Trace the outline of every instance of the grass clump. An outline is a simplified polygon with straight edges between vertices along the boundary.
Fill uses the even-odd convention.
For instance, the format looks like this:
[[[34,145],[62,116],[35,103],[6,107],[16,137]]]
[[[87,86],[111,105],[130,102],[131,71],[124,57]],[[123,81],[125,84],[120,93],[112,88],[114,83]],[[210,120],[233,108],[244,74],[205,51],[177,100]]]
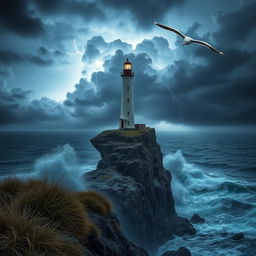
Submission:
[[[99,228],[94,223],[90,223],[89,226],[89,236],[92,237],[99,237],[101,234],[101,232]]]
[[[100,229],[87,217],[87,212],[94,212],[103,216],[108,215],[111,211],[111,206],[110,202],[98,193],[93,191],[81,192],[72,192],[64,188],[58,183],[50,183],[45,179],[31,179],[24,181],[14,178],[10,178],[0,181],[0,255],[9,256],[82,256],[86,255],[82,251],[80,245],[70,242],[68,238],[73,236],[79,239],[87,239],[100,236]]]
[[[87,235],[89,231],[89,224],[90,222],[86,216],[86,213],[82,205],[72,193],[63,188],[57,184],[49,184],[46,182],[36,182],[29,181],[31,186],[27,186],[26,190],[21,195],[17,197],[16,201],[16,205],[21,209],[29,209],[33,215],[34,213],[41,218],[44,218],[54,224],[58,230],[65,231],[73,234],[79,237],[82,237]]]
[[[112,207],[110,201],[97,192],[93,191],[85,191],[83,192],[79,192],[75,193],[79,201],[84,205],[86,210],[96,213],[103,216],[110,214]]]
[[[119,224],[115,222],[114,221],[113,226],[114,230],[119,233],[121,232],[121,229],[120,224]]]
[[[132,137],[137,137],[142,135],[143,134],[144,134],[150,130],[150,128],[146,128],[142,129],[121,129],[109,130],[109,132],[111,132],[119,134],[123,136]]]
[[[0,194],[2,199],[1,201],[7,200],[6,201],[5,203],[8,203],[23,191],[24,187],[24,181],[20,180],[15,177],[12,177],[5,179],[0,182]],[[2,203],[4,203],[3,201]]]
[[[48,224],[42,225],[42,224],[37,217],[31,218],[30,212],[27,210],[21,211],[17,208],[13,207],[9,207],[0,211],[0,255],[12,256],[25,255],[41,256],[46,255],[59,255],[67,256],[69,255],[80,256],[84,255],[78,246],[72,244],[71,246],[76,248],[75,253],[68,248],[67,245],[70,245],[70,242],[62,239],[55,230],[54,226]]]

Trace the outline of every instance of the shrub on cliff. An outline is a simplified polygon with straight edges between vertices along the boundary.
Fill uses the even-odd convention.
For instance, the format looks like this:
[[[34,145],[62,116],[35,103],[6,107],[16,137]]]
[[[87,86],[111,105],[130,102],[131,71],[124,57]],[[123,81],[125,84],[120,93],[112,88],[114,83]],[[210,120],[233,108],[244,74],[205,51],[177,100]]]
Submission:
[[[84,205],[86,210],[96,213],[100,215],[104,216],[108,215],[111,211],[112,206],[111,205],[110,201],[108,200],[100,194],[94,191],[86,191],[82,192],[79,192],[75,193],[76,196],[80,202]]]
[[[57,184],[49,184],[46,182],[40,182],[42,183],[36,181],[37,184],[33,186],[33,181],[30,189],[26,188],[25,191],[16,198],[16,205],[21,209],[29,209],[31,213],[36,215],[49,221],[55,225],[58,230],[65,231],[75,234],[77,236],[82,237],[88,235],[90,230],[89,225],[90,222],[86,215],[86,213],[81,203],[74,197],[72,193],[63,188]]]
[[[13,199],[19,194],[23,191],[24,187],[24,183],[23,181],[18,179],[15,177],[10,177],[0,182],[0,193],[2,200],[1,200],[2,202],[0,203],[4,203],[4,199],[6,203],[10,202]]]
[[[0,181],[0,255],[11,255],[16,256],[21,255],[32,256],[67,256],[65,255],[80,256],[85,255],[81,250],[80,246],[67,241],[69,235],[84,239],[100,236],[100,229],[87,217],[87,211],[93,211],[104,216],[110,213],[111,205],[109,201],[99,194],[95,192],[83,192],[75,193],[64,188],[58,183],[50,183],[45,179],[41,180],[31,179],[24,181],[14,178],[10,178],[5,180]]]
[[[70,242],[63,239],[59,235],[55,230],[53,225],[46,224],[42,225],[42,224],[37,217],[31,218],[31,213],[27,210],[19,211],[21,210],[13,206],[11,207],[6,207],[0,211],[0,255],[13,255],[11,256],[25,255],[29,256],[30,255],[36,256],[37,255],[59,255],[67,256],[69,255],[80,256],[84,255],[81,250],[80,247]]]

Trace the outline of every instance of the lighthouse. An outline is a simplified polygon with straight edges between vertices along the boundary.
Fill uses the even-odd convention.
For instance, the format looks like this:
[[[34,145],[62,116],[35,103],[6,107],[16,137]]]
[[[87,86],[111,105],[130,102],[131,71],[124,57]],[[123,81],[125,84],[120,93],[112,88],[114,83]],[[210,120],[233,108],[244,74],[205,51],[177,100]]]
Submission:
[[[121,99],[121,112],[120,116],[119,127],[120,129],[131,128],[135,128],[134,117],[134,111],[133,90],[133,80],[134,74],[132,70],[132,64],[127,58],[126,62],[124,62],[123,66],[123,70],[121,73],[122,80]]]

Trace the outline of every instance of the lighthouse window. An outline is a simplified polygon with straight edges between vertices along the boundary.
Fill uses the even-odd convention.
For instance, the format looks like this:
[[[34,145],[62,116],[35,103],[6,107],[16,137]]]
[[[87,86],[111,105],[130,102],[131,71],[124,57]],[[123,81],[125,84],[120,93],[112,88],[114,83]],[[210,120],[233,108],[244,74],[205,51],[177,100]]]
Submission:
[[[127,115],[129,115],[129,111],[128,110]]]
[[[129,85],[127,88],[128,92],[129,90]]]
[[[129,104],[130,101],[128,97],[127,101]]]

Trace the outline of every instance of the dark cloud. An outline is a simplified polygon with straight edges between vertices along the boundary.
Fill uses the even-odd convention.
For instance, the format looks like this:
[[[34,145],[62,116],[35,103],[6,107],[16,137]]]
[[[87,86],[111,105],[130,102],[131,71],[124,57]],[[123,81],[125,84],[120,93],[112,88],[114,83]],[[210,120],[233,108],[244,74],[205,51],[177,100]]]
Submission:
[[[2,102],[11,103],[11,104],[19,102],[28,98],[28,94],[32,91],[28,90],[23,90],[20,88],[15,88],[10,90],[4,89],[2,89],[0,97]]]
[[[51,51],[46,48],[42,46],[40,46],[35,56],[34,55],[26,54],[22,55],[16,52],[9,50],[0,50],[0,63],[5,64],[9,64],[23,62],[28,62],[41,66],[50,66],[55,64],[58,62],[62,62],[60,63],[65,64],[65,61],[62,60],[67,56],[64,53],[58,50]]]
[[[145,53],[149,55],[155,65],[159,67],[168,65],[173,57],[173,51],[170,49],[168,41],[165,38],[161,37],[154,37],[150,40],[146,39],[142,41],[142,43],[137,44],[135,51],[135,53]]]
[[[210,52],[207,48],[196,45],[191,45],[187,48],[177,45],[177,51],[186,53],[187,57],[175,62],[168,70],[173,73],[172,80],[168,83],[172,84],[173,91],[180,104],[182,114],[185,121],[189,124],[226,125],[252,124],[256,123],[253,112],[256,107],[256,90],[254,84],[256,77],[254,70],[255,66],[255,57],[256,49],[250,49],[238,48],[236,43],[230,42],[231,36],[221,37],[225,33],[225,26],[221,27],[219,31],[211,35],[209,33],[199,37],[197,33],[200,24],[195,24],[186,32],[191,36],[213,43],[217,47],[221,47],[225,54],[222,56]],[[238,18],[244,11],[245,6],[241,5],[241,10],[232,13],[233,18]],[[231,31],[237,30],[235,22],[231,28],[231,21],[229,25]],[[199,57],[201,61],[191,62]],[[248,32],[247,37],[252,36]],[[243,40],[248,39],[244,36]],[[231,13],[226,15],[227,18]]]
[[[35,17],[33,12],[32,11],[29,7],[29,1],[27,0],[18,0],[20,1],[13,0],[10,0],[6,1],[1,1],[0,4],[0,27],[7,29],[16,33],[23,36],[37,36],[43,32],[44,30],[44,26],[42,22],[39,18]]]
[[[11,68],[0,68],[0,125],[16,124],[20,124],[30,128],[32,124],[42,124],[52,122],[51,126],[55,126],[60,124],[60,122],[66,122],[68,119],[68,111],[64,109],[63,104],[57,102],[46,97],[43,97],[39,100],[35,100],[31,101],[29,100],[31,92],[31,90],[25,90],[21,88],[8,88],[8,80],[12,79],[14,75]]]
[[[20,104],[23,104],[26,99],[27,99],[30,92],[30,91],[23,90],[20,88],[8,89],[7,84],[8,80],[12,78],[13,74],[12,69],[8,68],[0,68],[0,124],[8,123],[14,121],[18,121],[19,117],[15,112],[20,106]]]
[[[23,60],[23,57],[18,54],[18,53],[8,50],[0,50],[0,63],[11,64],[9,63],[19,62]]]
[[[29,61],[40,66],[50,66],[55,64],[59,62],[60,63],[64,64],[68,63],[65,61],[66,53],[65,55],[62,51],[56,50],[50,51],[50,50],[42,46],[38,48],[38,55],[34,56],[28,56]]]
[[[99,49],[96,48],[94,44],[89,43],[86,48],[85,52],[82,58],[83,61],[85,62],[92,63],[92,61],[100,56],[100,52]]]
[[[127,53],[132,51],[132,46],[126,42],[122,42],[120,39],[114,40],[110,42],[106,42],[102,36],[95,36],[88,40],[85,47],[85,51],[82,60],[85,62],[91,63],[100,56],[105,57],[105,56],[110,54],[114,54],[115,51],[119,49]]]
[[[50,122],[54,121],[67,120],[65,117],[65,112],[61,104],[57,102],[46,97],[43,97],[39,100],[34,100],[28,105],[27,110],[28,114],[27,115],[28,118],[33,120],[34,121],[50,121]]]
[[[31,2],[33,2],[41,12],[54,15],[76,15],[85,20],[95,19],[103,19],[105,16],[101,9],[98,7],[97,2],[86,1],[76,0],[53,0],[55,1],[49,0],[35,0]]]
[[[39,56],[33,56],[28,58],[30,62],[31,62],[37,65],[42,66],[50,66],[54,64],[55,63],[54,60],[48,59],[43,58]]]
[[[49,23],[45,25],[45,30],[47,31],[42,38],[42,42],[44,45],[48,45],[50,47],[55,47],[59,49],[65,49],[65,42],[73,40],[76,38],[76,34],[75,23],[68,22],[68,19],[55,19],[54,22]]]
[[[256,1],[248,1],[243,1],[241,7],[239,11],[228,12],[226,13],[222,12],[217,15],[216,19],[220,26],[220,29],[214,34],[214,38],[219,42],[223,44],[228,44],[228,46],[237,46],[241,47],[246,42],[246,38],[254,33],[254,39],[256,40],[255,28],[256,24],[255,14],[256,6]]]
[[[0,89],[2,90],[4,89],[6,85],[8,80],[12,78],[13,78],[13,70],[10,68],[4,67],[0,67],[0,87],[1,85]]]
[[[49,57],[54,57],[52,56],[59,57],[65,57],[66,55],[66,54],[59,50],[50,50],[43,46],[42,46],[38,48],[38,53],[40,56]]]
[[[145,39],[142,43],[137,44],[135,51],[137,53],[146,53],[150,56],[155,59],[157,55],[158,52],[154,45],[154,43],[150,40]]]
[[[183,4],[186,0],[173,0],[171,1],[167,0],[157,1],[151,0],[146,2],[142,1],[127,1],[111,0],[105,1],[101,0],[102,5],[111,7],[115,10],[118,11],[122,11],[124,12],[119,15],[125,15],[125,12],[129,11],[129,12],[131,16],[131,20],[135,20],[135,21],[139,27],[146,28],[152,27],[152,25],[151,21],[158,19],[166,14],[169,10],[175,6]]]
[[[27,99],[31,91],[25,90],[18,88],[10,89],[6,88],[0,90],[0,125],[13,124],[20,124],[24,125],[28,127],[32,124],[36,124],[37,123],[42,124],[45,122],[52,122],[51,126],[55,126],[59,122],[63,121],[67,122],[67,117],[64,112],[62,104],[60,104],[46,97],[44,97],[39,100],[34,100],[31,102]],[[52,123],[56,121],[56,124]]]

